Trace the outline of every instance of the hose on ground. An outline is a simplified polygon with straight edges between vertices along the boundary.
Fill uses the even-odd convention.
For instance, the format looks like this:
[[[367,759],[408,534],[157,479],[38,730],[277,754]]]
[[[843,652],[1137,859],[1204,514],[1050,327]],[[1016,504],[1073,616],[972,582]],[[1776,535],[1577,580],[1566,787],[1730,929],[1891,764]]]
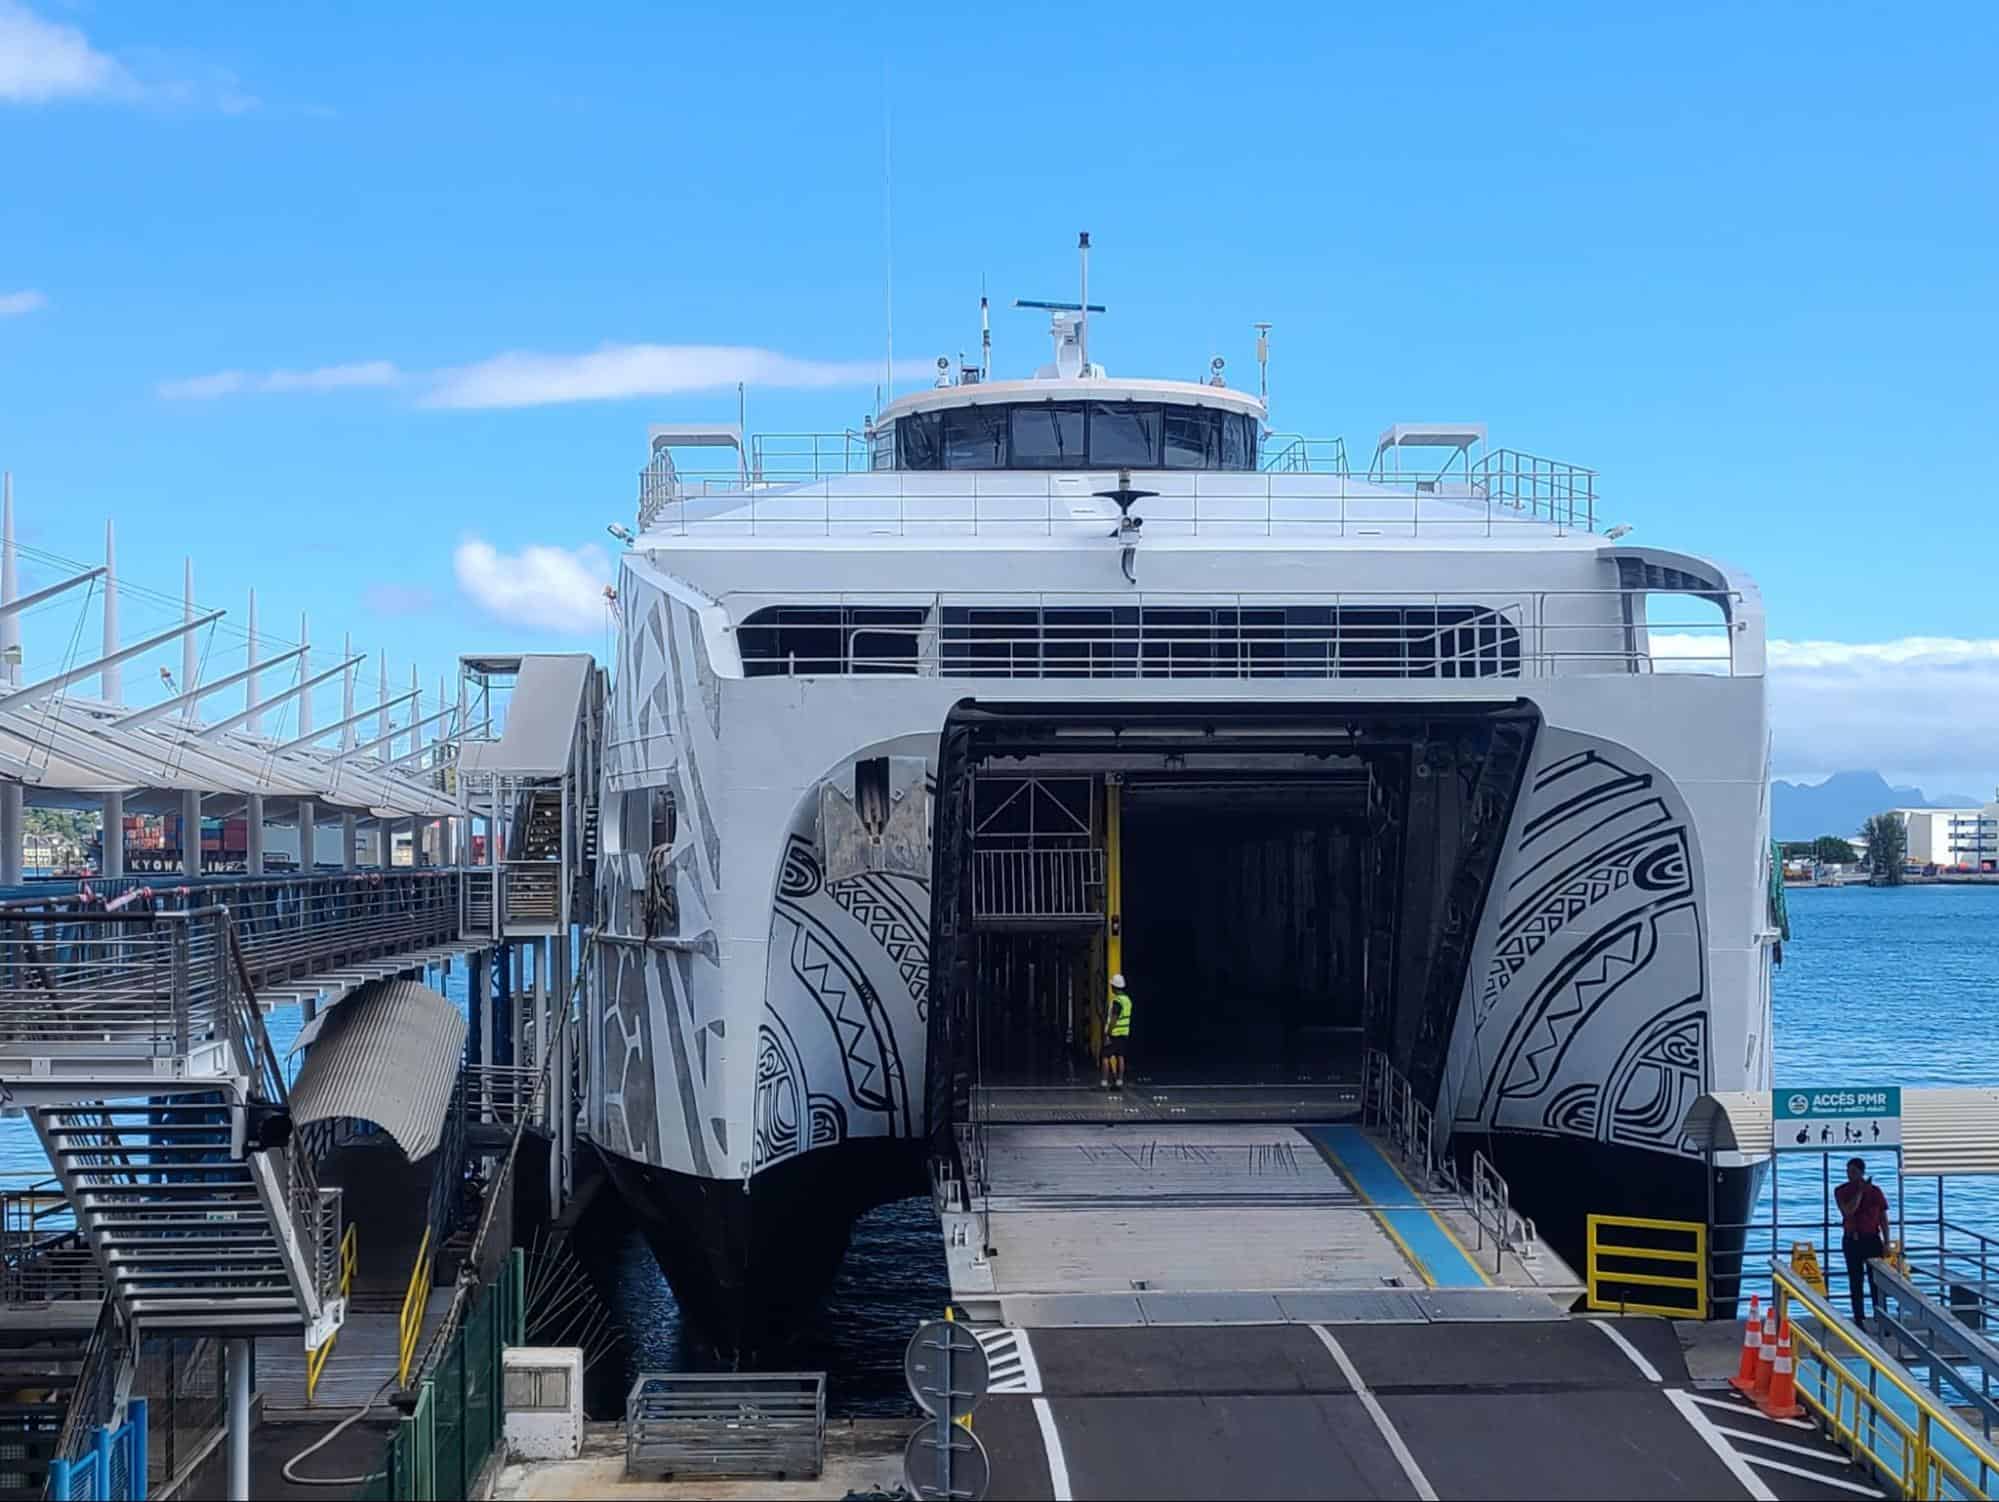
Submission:
[[[397,1379],[392,1376],[366,1402],[324,1435],[291,1457],[282,1468],[283,1479],[294,1485],[356,1487],[371,1481],[380,1472],[370,1472],[355,1476],[317,1477],[297,1474],[294,1468],[333,1441],[350,1427],[368,1415],[379,1400],[397,1385]]]

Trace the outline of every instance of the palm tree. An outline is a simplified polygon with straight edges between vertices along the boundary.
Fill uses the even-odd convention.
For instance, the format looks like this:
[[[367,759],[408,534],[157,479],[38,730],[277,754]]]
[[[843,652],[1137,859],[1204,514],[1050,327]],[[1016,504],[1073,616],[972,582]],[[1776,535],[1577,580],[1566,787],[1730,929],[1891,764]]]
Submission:
[[[1872,878],[1889,885],[1901,884],[1907,851],[1907,829],[1901,818],[1892,811],[1869,816],[1859,831],[1859,838],[1866,843]]]

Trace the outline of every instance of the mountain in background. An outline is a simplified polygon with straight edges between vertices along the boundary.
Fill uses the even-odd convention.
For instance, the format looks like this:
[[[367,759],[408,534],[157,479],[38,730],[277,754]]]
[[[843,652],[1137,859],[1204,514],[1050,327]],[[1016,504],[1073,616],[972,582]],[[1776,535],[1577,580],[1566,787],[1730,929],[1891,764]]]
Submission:
[[[1803,841],[1826,833],[1851,838],[1869,816],[1895,807],[1967,808],[1980,806],[1980,800],[1961,795],[1928,796],[1917,787],[1891,785],[1877,771],[1849,771],[1837,773],[1817,785],[1777,781],[1772,784],[1772,837],[1781,841]]]

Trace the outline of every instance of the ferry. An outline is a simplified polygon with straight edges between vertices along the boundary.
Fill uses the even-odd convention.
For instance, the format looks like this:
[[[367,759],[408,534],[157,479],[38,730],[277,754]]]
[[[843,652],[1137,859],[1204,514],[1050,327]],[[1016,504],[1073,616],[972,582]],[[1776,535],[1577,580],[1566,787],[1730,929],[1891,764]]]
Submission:
[[[1577,1262],[1588,1211],[1744,1224],[1761,1166],[1722,1159],[1711,1178],[1684,1127],[1703,1092],[1770,1089],[1772,945],[1764,620],[1756,585],[1738,571],[1608,526],[1593,469],[1491,444],[1478,422],[1395,421],[1366,450],[1272,429],[1267,324],[1256,327],[1256,389],[1229,384],[1224,358],[1190,350],[1200,380],[1126,377],[1095,361],[1108,315],[1089,303],[1086,236],[1080,298],[1020,305],[1049,320],[1053,357],[1022,379],[994,372],[985,302],[978,360],[938,358],[935,385],[887,400],[857,432],[749,438],[734,424],[654,426],[615,586],[619,640],[603,739],[598,914],[587,1022],[589,1133],[689,1316],[722,1347],[748,1355],[782,1335],[830,1287],[857,1216],[929,1185],[980,1116],[1073,1121],[1137,1109],[1212,1119],[1331,1121],[1357,1110],[1364,1057],[1384,1054],[1453,1156],[1483,1150],[1552,1246]],[[1106,1096],[1095,1063],[1111,974],[1136,998],[1128,1088]]]

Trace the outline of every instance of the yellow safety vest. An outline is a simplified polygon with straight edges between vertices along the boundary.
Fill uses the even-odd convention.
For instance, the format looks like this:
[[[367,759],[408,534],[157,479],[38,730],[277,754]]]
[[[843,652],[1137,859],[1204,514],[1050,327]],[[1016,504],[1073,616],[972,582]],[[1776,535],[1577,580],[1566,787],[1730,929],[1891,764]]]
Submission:
[[[1129,1036],[1132,1010],[1132,1000],[1128,993],[1120,991],[1112,994],[1110,1002],[1110,1018],[1108,1035],[1113,1038],[1123,1038]]]

